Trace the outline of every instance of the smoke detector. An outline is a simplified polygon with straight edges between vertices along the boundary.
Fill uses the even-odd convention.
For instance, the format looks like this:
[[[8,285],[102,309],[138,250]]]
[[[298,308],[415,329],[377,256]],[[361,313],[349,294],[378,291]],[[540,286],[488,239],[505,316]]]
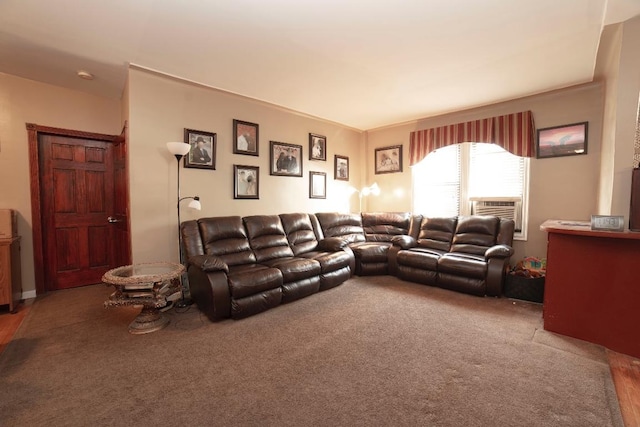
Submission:
[[[85,80],[93,80],[94,78],[93,74],[90,73],[84,70],[80,70],[78,71],[77,72],[77,76]]]

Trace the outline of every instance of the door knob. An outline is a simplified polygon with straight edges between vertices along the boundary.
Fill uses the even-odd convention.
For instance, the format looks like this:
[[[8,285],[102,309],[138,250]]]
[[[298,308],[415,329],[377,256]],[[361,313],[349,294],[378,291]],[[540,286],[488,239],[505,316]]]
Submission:
[[[116,223],[121,221],[115,218],[116,217],[109,216],[107,219],[109,223]]]

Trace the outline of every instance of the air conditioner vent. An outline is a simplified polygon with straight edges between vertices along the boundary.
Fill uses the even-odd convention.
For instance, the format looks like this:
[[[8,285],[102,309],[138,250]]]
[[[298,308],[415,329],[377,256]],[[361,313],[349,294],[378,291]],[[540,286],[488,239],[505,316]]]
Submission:
[[[522,228],[522,204],[520,198],[514,198],[510,199],[506,198],[471,198],[472,214],[477,215],[492,215],[502,218],[514,220],[515,224],[515,231],[520,232]]]

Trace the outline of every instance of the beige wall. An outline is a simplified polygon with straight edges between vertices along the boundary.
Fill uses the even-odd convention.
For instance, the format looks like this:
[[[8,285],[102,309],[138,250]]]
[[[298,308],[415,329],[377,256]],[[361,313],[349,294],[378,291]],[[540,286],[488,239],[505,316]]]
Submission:
[[[346,211],[357,208],[357,197],[347,198],[344,193],[349,184],[359,186],[363,150],[362,133],[346,127],[297,114],[265,103],[131,68],[129,75],[129,140],[132,240],[134,262],[158,260],[177,260],[176,160],[166,149],[166,141],[182,141],[185,128],[217,133],[216,170],[189,169],[181,168],[181,196],[200,195],[203,208],[201,212],[189,210],[186,202],[182,205],[181,216],[182,221],[207,216],[269,214],[293,212]],[[303,145],[303,177],[269,176],[269,140]],[[259,157],[232,154],[232,122],[233,118],[259,124]],[[259,200],[233,200],[233,164],[260,166]],[[308,136],[310,132],[327,136],[327,161],[308,161]],[[327,199],[309,199],[309,170],[327,173]],[[351,183],[333,180],[333,154],[349,156]]]
[[[0,208],[14,208],[19,212],[18,230],[22,238],[22,265],[23,291],[27,297],[35,296],[35,287],[32,236],[30,189],[27,134],[25,123],[34,123],[39,125],[110,134],[119,134],[121,129],[119,100],[113,100],[37,82],[6,74],[0,73]]]
[[[618,84],[618,77],[620,58],[620,49],[622,38],[622,24],[606,26],[601,36],[595,73],[595,78],[603,82],[605,96],[604,100],[603,123],[599,188],[598,195],[598,214],[609,215],[611,210],[613,194],[611,190],[614,184],[616,119]]]
[[[604,206],[604,213],[624,216],[627,224],[629,216],[631,185],[631,174],[633,167],[633,161],[636,117],[638,109],[638,95],[640,91],[640,27],[640,17],[622,23],[618,30],[619,34],[609,48],[612,52],[610,64],[604,77],[607,81],[606,103],[609,109],[609,114],[605,114],[604,124],[607,131],[605,137],[608,160],[603,166],[608,174],[606,183],[600,188],[603,199],[608,200],[605,195],[611,192],[610,203]]]
[[[383,192],[379,197],[370,197],[368,209],[374,211],[397,210],[412,210],[411,169],[408,164],[409,135],[411,131],[528,110],[532,111],[537,129],[584,121],[589,121],[588,155],[530,160],[530,182],[528,236],[527,241],[518,241],[514,245],[516,251],[515,260],[525,256],[546,257],[546,234],[539,230],[541,223],[550,218],[585,220],[596,211],[602,125],[602,88],[600,84],[588,84],[470,110],[429,118],[414,122],[367,132],[367,182],[377,181]],[[404,173],[375,175],[373,167],[375,148],[403,144]]]

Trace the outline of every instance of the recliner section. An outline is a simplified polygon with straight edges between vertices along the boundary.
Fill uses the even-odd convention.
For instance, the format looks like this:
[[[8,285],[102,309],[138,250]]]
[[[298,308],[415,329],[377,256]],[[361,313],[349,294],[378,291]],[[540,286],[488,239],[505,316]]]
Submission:
[[[391,268],[399,278],[407,280],[480,296],[501,296],[505,273],[513,251],[512,246],[515,222],[492,216],[461,216],[450,218],[422,218],[418,239],[407,236],[401,236],[393,239],[394,246],[389,252]]]

